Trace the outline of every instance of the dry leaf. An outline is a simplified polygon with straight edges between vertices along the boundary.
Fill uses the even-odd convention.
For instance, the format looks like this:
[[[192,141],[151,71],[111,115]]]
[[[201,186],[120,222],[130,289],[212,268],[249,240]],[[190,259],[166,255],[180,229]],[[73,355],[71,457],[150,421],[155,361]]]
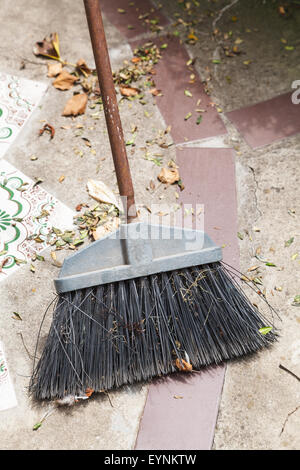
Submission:
[[[86,77],[92,73],[92,71],[87,65],[84,59],[79,59],[76,64],[76,69]]]
[[[138,95],[140,92],[141,91],[137,88],[132,87],[125,85],[123,85],[119,87],[120,92],[122,95],[123,96],[130,97]]]
[[[65,175],[61,175],[58,180],[61,184],[65,179]]]
[[[118,217],[114,217],[114,218],[102,225],[99,225],[93,233],[93,237],[95,241],[96,241],[106,236],[110,233],[116,231],[119,226],[120,222],[120,220]]]
[[[50,77],[55,77],[62,72],[62,64],[59,62],[50,62],[52,63],[48,63],[48,72],[47,76]]]
[[[51,33],[49,37],[45,37],[42,41],[36,43],[33,49],[33,53],[37,56],[41,55],[47,57],[57,60],[60,60],[59,39],[57,33]]]
[[[56,255],[55,251],[51,251],[50,255],[53,261],[53,263],[55,266],[60,268],[62,265],[62,263],[58,261]]]
[[[179,360],[181,359],[177,358],[175,363],[177,368],[181,371],[189,372],[193,370],[193,368],[191,364],[187,362],[183,359]]]
[[[161,90],[155,89],[157,88],[153,88],[148,91],[154,96],[161,96],[162,92],[161,94]]]
[[[76,116],[80,114],[84,114],[85,112],[86,107],[88,99],[87,95],[85,93],[81,94],[77,94],[72,96],[67,102],[63,111],[62,115],[65,116]]]
[[[90,196],[99,202],[103,202],[105,203],[112,204],[118,208],[119,208],[120,210],[121,206],[116,197],[114,193],[108,188],[106,184],[101,181],[97,181],[90,179],[87,183],[87,189]]]
[[[47,123],[48,124],[46,124],[39,130],[39,134],[40,136],[46,131],[48,131],[50,134],[50,138],[53,139],[55,134],[55,130],[53,126]]]
[[[172,184],[179,181],[180,179],[180,177],[179,172],[177,168],[163,168],[158,176],[159,181],[166,184]]]
[[[53,82],[53,86],[58,89],[63,90],[68,90],[72,88],[73,84],[79,79],[65,70],[62,70],[62,71]]]

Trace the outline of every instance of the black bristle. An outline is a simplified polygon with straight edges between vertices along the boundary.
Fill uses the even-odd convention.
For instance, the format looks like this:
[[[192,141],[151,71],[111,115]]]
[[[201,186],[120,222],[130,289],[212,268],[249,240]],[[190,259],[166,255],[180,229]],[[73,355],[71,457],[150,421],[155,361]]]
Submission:
[[[30,390],[37,399],[61,398],[67,395],[80,395],[88,388],[98,391],[114,389],[124,385],[146,380],[176,371],[175,361],[188,359],[195,370],[252,353],[274,342],[278,336],[274,328],[265,335],[258,330],[270,324],[248,299],[235,279],[231,269],[222,263],[214,263],[206,265],[119,282],[62,294],[58,296],[51,327],[44,350],[31,379]]]

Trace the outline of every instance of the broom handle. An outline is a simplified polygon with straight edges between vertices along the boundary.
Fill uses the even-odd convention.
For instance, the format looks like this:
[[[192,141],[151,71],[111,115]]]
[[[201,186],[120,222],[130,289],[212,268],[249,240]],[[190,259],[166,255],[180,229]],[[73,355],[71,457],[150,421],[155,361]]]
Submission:
[[[99,0],[84,0],[86,14],[91,40],[96,67],[101,94],[103,103],[106,122],[117,179],[120,195],[127,197],[124,208],[125,213],[129,222],[137,217],[134,198],[134,192],[130,170],[119,112],[115,89],[103,23]]]

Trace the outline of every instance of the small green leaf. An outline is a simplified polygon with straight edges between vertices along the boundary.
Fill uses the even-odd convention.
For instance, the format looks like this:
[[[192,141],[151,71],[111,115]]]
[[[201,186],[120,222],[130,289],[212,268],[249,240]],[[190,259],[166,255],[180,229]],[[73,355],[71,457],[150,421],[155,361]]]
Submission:
[[[289,51],[290,51],[294,50],[294,46],[285,46],[285,49]]]
[[[42,425],[42,422],[38,422],[33,426],[33,430],[35,431],[39,429]]]
[[[244,238],[244,236],[239,232],[238,231],[237,235],[239,239],[243,240]]]
[[[293,305],[294,306],[300,306],[300,295],[296,295],[293,300],[292,306]]]
[[[185,90],[184,92],[185,96],[190,97],[192,97],[193,96],[191,92],[189,90]]]
[[[84,242],[83,239],[76,239],[73,241],[73,245],[76,246],[83,243]]]
[[[220,64],[221,62],[221,60],[219,59],[214,59],[213,58],[212,63],[216,64]]]
[[[169,44],[165,43],[159,47],[162,49],[165,49],[169,46],[167,45]]]
[[[259,329],[259,332],[264,335],[266,335],[268,333],[272,330],[272,327],[263,327]]]
[[[274,263],[270,262],[266,262],[265,265],[271,267],[276,267],[276,265]]]
[[[294,237],[291,237],[289,240],[285,241],[285,242],[284,246],[287,247],[289,247],[294,241]]]
[[[192,113],[190,112],[185,116],[184,120],[188,120],[192,115]]]
[[[200,115],[197,119],[196,124],[199,125],[200,124],[202,120],[202,116]]]

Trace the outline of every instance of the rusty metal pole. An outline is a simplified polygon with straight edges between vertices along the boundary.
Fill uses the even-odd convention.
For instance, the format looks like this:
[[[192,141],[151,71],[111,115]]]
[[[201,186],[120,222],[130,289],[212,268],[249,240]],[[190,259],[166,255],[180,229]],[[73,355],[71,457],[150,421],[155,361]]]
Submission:
[[[124,207],[128,222],[137,217],[134,198],[134,192],[130,170],[119,112],[117,100],[105,34],[99,0],[84,0],[86,14],[91,40],[96,67],[102,99],[111,148],[117,179],[120,195],[128,199]]]

